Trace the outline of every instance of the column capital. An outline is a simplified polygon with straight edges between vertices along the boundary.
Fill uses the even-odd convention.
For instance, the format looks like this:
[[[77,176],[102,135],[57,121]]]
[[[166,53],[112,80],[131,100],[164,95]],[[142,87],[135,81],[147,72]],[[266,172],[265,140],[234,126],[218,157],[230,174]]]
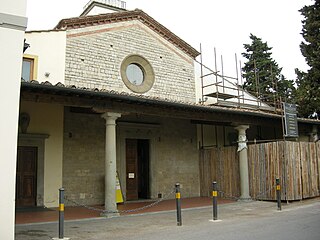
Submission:
[[[107,120],[113,120],[115,121],[116,119],[121,117],[121,114],[119,113],[110,112],[106,112],[102,114],[101,117]]]
[[[239,125],[234,128],[234,129],[238,130],[240,132],[245,132],[249,127],[249,125]]]
[[[239,125],[234,129],[238,130],[238,147],[237,151],[239,152],[242,151],[242,150],[247,148],[247,142],[246,131],[249,127],[249,125]]]

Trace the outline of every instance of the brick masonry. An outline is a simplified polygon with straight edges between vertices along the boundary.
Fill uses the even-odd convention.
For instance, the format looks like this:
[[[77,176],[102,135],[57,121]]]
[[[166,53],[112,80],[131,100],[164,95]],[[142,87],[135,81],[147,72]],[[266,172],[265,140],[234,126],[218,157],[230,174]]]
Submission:
[[[182,191],[183,197],[190,197],[199,196],[199,172],[198,153],[196,139],[196,126],[188,121],[184,120],[138,116],[129,115],[120,118],[119,121],[132,122],[142,121],[155,123],[155,126],[147,127],[137,124],[124,124],[118,123],[117,128],[117,168],[119,175],[123,192],[125,194],[126,171],[125,166],[125,138],[150,139],[150,198],[157,198],[158,193],[166,194],[171,191],[176,182],[182,183]],[[73,113],[66,107],[65,112],[64,138],[63,181],[67,196],[81,203],[88,204],[104,204],[104,173],[105,121],[98,115],[93,114]]]
[[[121,92],[134,93],[123,84],[120,74],[120,66],[125,57],[132,54],[137,54],[142,56],[148,60],[152,66],[155,74],[155,81],[152,89],[143,95],[154,97],[164,98],[176,101],[191,102],[195,102],[195,93],[194,70],[193,59],[178,48],[161,37],[139,21],[135,20],[134,21],[108,24],[69,30],[67,32],[66,62],[65,81],[67,85],[75,85],[80,87],[106,89]]]

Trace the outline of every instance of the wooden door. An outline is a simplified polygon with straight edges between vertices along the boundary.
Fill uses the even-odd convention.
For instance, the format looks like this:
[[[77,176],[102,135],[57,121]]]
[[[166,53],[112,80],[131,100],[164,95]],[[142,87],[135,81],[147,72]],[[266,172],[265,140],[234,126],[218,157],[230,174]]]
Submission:
[[[16,186],[16,207],[25,207],[36,206],[36,201],[37,189],[36,185],[37,181],[37,147],[18,147],[17,158]]]
[[[137,200],[138,198],[138,171],[137,173],[138,167],[138,162],[137,143],[137,139],[126,139],[126,200]]]

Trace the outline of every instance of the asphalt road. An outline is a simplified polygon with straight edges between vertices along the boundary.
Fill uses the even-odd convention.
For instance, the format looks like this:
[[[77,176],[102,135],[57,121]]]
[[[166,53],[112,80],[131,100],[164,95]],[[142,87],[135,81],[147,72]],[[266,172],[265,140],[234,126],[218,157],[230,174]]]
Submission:
[[[81,221],[65,222],[65,236],[75,240],[90,239],[94,240],[113,239],[124,239],[128,240],[133,239],[145,240],[150,239],[161,240],[165,239],[202,240],[210,239],[229,240],[249,240],[254,239],[265,240],[270,239],[289,240],[320,240],[320,198],[309,201],[299,202],[283,206],[282,212],[277,211],[275,203],[267,202],[251,202],[227,204],[220,207],[218,216],[221,221],[209,221],[212,217],[212,212],[211,208],[204,208],[189,210],[184,210],[182,215],[183,223],[181,227],[176,226],[176,212],[157,213],[144,215],[125,216],[109,219],[101,219]],[[57,236],[57,223],[51,223],[47,224],[25,225],[16,225],[16,240],[35,240],[50,239]]]

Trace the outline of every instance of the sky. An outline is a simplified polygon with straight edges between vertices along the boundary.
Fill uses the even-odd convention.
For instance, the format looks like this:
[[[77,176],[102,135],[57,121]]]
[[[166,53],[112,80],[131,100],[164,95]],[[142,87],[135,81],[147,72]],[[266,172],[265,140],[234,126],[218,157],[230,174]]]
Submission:
[[[301,35],[303,18],[298,10],[304,6],[313,4],[313,0],[227,0],[187,0],[127,0],[127,10],[141,9],[200,52],[200,43],[202,47],[203,64],[213,69],[215,65],[214,54],[214,48],[216,48],[218,70],[221,69],[221,54],[223,58],[224,75],[236,76],[235,53],[242,63],[246,60],[241,58],[241,53],[244,52],[243,44],[250,43],[249,35],[251,33],[259,37],[271,47],[272,57],[283,69],[282,73],[288,79],[295,79],[295,67],[305,71],[309,69],[300,51],[299,45],[303,39]],[[80,16],[84,7],[89,0],[56,0],[52,1],[42,0],[27,0],[28,30],[45,30],[54,28],[61,19]]]

